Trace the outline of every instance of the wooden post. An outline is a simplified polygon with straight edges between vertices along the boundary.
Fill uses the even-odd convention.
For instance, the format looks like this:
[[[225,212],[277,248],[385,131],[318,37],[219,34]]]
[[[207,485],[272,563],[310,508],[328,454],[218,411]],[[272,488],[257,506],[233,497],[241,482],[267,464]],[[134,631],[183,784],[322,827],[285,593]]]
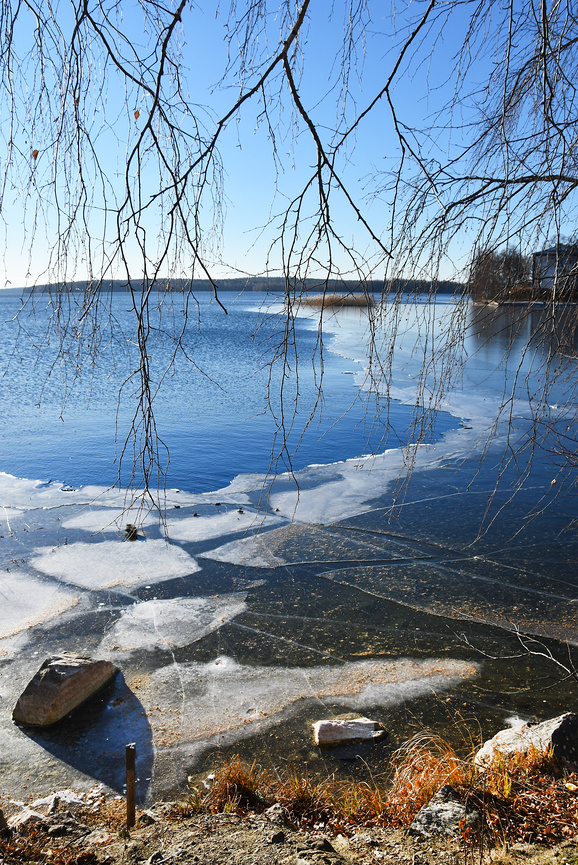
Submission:
[[[132,828],[135,824],[135,773],[136,743],[126,744],[126,802],[127,828]]]

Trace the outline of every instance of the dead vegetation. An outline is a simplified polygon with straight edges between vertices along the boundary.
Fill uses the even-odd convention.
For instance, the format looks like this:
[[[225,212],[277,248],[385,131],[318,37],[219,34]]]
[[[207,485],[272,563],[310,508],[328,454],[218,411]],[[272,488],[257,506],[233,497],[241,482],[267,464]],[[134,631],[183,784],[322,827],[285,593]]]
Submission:
[[[304,295],[301,299],[301,303],[308,306],[323,308],[334,307],[351,307],[364,308],[373,306],[375,302],[372,296],[365,293],[353,294],[348,294],[326,293],[317,295]]]
[[[287,778],[280,778],[238,756],[222,763],[216,768],[210,789],[193,788],[180,804],[180,814],[189,815],[203,811],[243,814],[262,811],[277,802],[282,806],[289,822],[296,827],[348,835],[360,827],[404,828],[409,826],[419,810],[445,784],[451,784],[463,800],[482,813],[482,833],[495,844],[533,843],[554,844],[575,836],[578,831],[578,776],[574,765],[563,765],[550,754],[533,750],[525,754],[496,760],[483,773],[474,765],[473,756],[462,758],[441,737],[421,734],[404,745],[392,758],[393,772],[381,782],[345,781],[331,777],[321,781],[313,780],[306,769],[293,768]],[[471,830],[464,830],[464,840],[472,842]]]

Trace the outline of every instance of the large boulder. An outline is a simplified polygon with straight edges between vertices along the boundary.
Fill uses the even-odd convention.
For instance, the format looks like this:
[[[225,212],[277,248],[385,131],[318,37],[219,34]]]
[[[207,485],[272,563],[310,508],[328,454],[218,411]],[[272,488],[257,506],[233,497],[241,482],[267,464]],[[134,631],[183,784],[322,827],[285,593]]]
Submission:
[[[381,739],[388,734],[380,723],[372,721],[365,717],[354,717],[352,718],[320,720],[313,724],[314,738],[314,744],[321,746],[332,746],[361,741]]]
[[[578,715],[571,713],[566,713],[557,717],[532,726],[526,724],[517,727],[505,729],[499,732],[491,739],[485,742],[483,746],[475,755],[475,763],[482,768],[487,768],[498,755],[508,757],[518,753],[527,753],[532,750],[547,752],[551,747],[556,758],[573,762],[578,762]]]
[[[119,672],[118,667],[108,661],[97,661],[71,653],[64,653],[44,661],[19,698],[14,709],[12,717],[16,723],[28,726],[46,726],[56,723],[91,697],[108,683]]]

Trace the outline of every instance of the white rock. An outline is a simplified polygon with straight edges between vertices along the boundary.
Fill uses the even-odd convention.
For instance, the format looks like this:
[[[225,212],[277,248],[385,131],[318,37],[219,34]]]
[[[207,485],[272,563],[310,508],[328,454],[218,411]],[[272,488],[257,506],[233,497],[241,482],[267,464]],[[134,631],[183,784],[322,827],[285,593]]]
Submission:
[[[533,749],[540,751],[548,751],[551,746],[556,757],[563,758],[573,761],[577,760],[578,716],[572,713],[566,713],[562,715],[533,726],[524,725],[502,730],[491,739],[485,742],[483,746],[475,755],[475,763],[482,768],[488,767],[498,754],[508,757],[518,753],[525,753]]]
[[[28,808],[26,808],[9,819],[8,826],[14,831],[19,832],[33,825],[47,825],[43,815]]]
[[[382,725],[365,717],[344,720],[336,719],[321,720],[313,724],[314,736],[314,744],[322,746],[335,745],[364,740],[373,740],[380,739],[387,735]]]

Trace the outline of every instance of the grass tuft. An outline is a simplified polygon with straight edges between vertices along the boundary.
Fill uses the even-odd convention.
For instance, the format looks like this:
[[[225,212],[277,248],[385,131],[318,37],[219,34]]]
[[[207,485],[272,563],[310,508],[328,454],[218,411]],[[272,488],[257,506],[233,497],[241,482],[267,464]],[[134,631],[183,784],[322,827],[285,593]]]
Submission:
[[[199,788],[192,788],[184,802],[184,807],[194,813],[205,808],[214,813],[236,813],[248,811],[260,811],[269,804],[268,797],[272,787],[272,777],[267,771],[259,767],[255,760],[251,765],[237,755],[226,761],[222,761],[214,771],[214,780],[209,790],[203,795]]]

